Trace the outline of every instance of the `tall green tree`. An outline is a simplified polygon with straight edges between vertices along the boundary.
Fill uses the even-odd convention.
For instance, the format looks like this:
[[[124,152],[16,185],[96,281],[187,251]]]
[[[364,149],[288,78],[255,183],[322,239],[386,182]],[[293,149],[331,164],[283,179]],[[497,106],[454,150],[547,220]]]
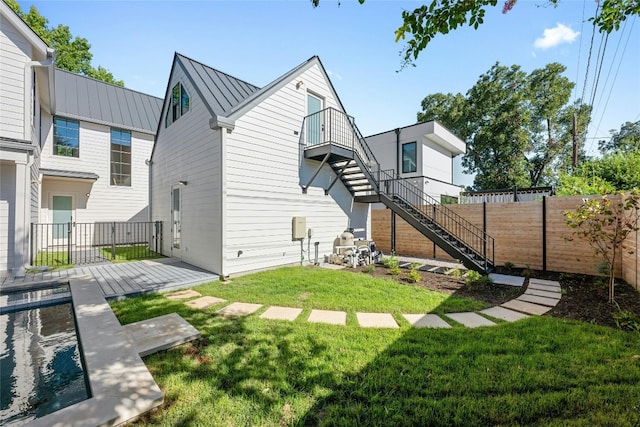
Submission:
[[[465,172],[475,174],[474,189],[489,189],[536,186],[553,181],[559,171],[566,170],[570,165],[573,139],[572,134],[574,112],[579,118],[579,137],[584,139],[591,109],[582,103],[568,104],[573,84],[561,74],[567,69],[562,65],[555,62],[528,74],[516,65],[508,67],[496,63],[487,73],[483,74],[465,96],[458,94],[435,94],[427,96],[421,103],[422,111],[417,114],[418,121],[437,120],[467,142],[467,151],[462,162]]]
[[[599,142],[599,150],[604,153],[611,152],[619,152],[626,153],[640,150],[640,121],[634,122],[625,122],[621,127],[619,131],[613,130],[610,131],[611,136],[610,140],[604,140]]]
[[[93,56],[90,50],[91,46],[87,39],[81,37],[73,36],[68,26],[60,25],[50,28],[48,19],[40,14],[36,7],[32,5],[27,13],[23,12],[19,4],[14,0],[2,0],[19,16],[31,27],[33,31],[51,47],[55,50],[56,54],[55,64],[58,68],[79,74],[95,78],[102,81],[120,86],[124,86],[123,80],[116,80],[110,71],[100,66],[95,68],[90,64]]]
[[[419,55],[438,34],[444,35],[460,27],[467,25],[476,29],[484,23],[484,18],[487,10],[498,5],[498,0],[433,0],[429,3],[421,5],[412,10],[403,10],[402,15],[402,25],[395,31],[396,41],[406,40],[406,45],[402,52],[403,66],[411,64],[417,59]],[[598,5],[598,15],[592,20],[594,25],[600,32],[609,33],[619,29],[620,25],[628,16],[640,15],[640,0],[599,0]],[[516,4],[518,0],[505,0],[502,7],[502,13],[508,13]],[[548,0],[549,4],[556,6],[559,2],[568,0]],[[317,7],[321,0],[311,0],[312,4]],[[363,4],[366,0],[359,0]]]

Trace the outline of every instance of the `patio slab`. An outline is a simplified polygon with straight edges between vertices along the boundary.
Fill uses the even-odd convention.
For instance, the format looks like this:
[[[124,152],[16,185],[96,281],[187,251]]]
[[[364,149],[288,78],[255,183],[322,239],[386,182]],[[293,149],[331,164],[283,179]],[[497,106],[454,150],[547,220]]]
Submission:
[[[133,323],[123,326],[126,332],[133,338],[138,354],[142,357],[173,347],[200,337],[200,332],[175,312],[165,315]]]
[[[387,313],[356,313],[357,320],[361,327],[370,328],[399,328],[397,323],[391,314]]]
[[[346,312],[340,311],[318,310],[313,309],[309,316],[308,321],[314,323],[324,323],[338,325],[346,325]]]
[[[403,316],[413,327],[420,328],[426,327],[431,328],[451,328],[451,326],[444,320],[437,315],[433,314],[403,314]]]
[[[188,290],[184,290],[168,294],[166,294],[166,298],[170,300],[180,300],[193,298],[202,296],[201,295],[201,294],[195,290],[187,289]]]
[[[478,314],[474,312],[462,312],[460,313],[445,313],[445,317],[446,316],[458,322],[467,327],[472,328],[483,326],[492,326],[497,324],[489,320]]]
[[[184,303],[188,306],[195,309],[205,309],[217,304],[227,301],[220,298],[209,296],[203,296],[205,297],[198,298]]]
[[[528,288],[525,292],[525,294],[533,295],[538,296],[557,299],[560,299],[562,295],[561,294],[560,292],[544,291],[545,290],[532,289]]]
[[[543,297],[528,294],[524,294],[517,298],[519,301],[524,301],[541,305],[544,305],[552,307],[558,304],[559,299]]]
[[[264,319],[281,320],[293,321],[298,317],[303,310],[300,308],[283,307],[275,306],[271,306],[263,313],[259,317]]]
[[[251,314],[255,312],[260,309],[264,305],[260,304],[236,302],[228,305],[217,311],[215,313],[224,316],[246,316]]]
[[[525,278],[520,276],[505,275],[501,274],[492,273],[488,275],[494,284],[505,285],[520,287],[524,285]]]
[[[524,318],[530,317],[529,315],[498,306],[497,306],[486,309],[482,310],[481,309],[480,313],[485,314],[492,317],[504,320],[510,322],[514,322],[520,320]]]
[[[551,310],[551,307],[536,304],[515,299],[506,302],[501,305],[502,307],[507,308],[518,311],[528,314],[537,315],[541,315]]]

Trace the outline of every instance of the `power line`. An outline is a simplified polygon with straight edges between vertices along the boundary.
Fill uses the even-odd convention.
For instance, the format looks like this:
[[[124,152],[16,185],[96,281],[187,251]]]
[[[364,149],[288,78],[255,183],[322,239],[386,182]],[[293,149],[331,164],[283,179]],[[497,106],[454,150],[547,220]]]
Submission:
[[[574,92],[574,105],[577,99],[578,87],[578,82],[580,67],[580,63],[583,37],[580,37],[579,40],[578,59],[576,69],[576,74]],[[584,34],[583,33],[585,18],[586,0],[583,0],[582,20],[581,21],[580,34]]]
[[[598,14],[600,4],[597,1],[596,6],[596,10],[594,16],[591,36],[587,61],[585,76],[581,98],[584,102],[587,84],[591,59],[595,34],[595,20]]]

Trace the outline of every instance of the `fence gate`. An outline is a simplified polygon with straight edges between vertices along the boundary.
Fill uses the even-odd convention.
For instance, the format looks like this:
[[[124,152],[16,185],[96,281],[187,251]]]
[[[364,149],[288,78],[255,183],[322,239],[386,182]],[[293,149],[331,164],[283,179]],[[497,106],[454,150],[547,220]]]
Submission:
[[[30,265],[35,266],[45,266],[54,267],[68,265],[88,264],[108,262],[115,260],[130,260],[156,258],[162,256],[162,222],[109,222],[87,223],[68,222],[64,223],[31,223],[31,244]]]

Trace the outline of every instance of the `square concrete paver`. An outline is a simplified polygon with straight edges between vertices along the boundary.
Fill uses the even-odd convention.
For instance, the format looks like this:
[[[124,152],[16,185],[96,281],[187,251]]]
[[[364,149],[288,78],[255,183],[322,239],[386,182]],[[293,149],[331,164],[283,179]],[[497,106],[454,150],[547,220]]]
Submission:
[[[198,298],[184,303],[188,306],[195,309],[205,309],[212,306],[227,301],[223,299],[210,296],[206,296]]]
[[[403,314],[404,318],[413,326],[417,328],[427,327],[432,328],[452,328],[449,324],[437,315],[433,314]]]
[[[525,278],[520,276],[505,275],[501,274],[491,273],[489,276],[494,284],[506,285],[519,287],[523,286]]]
[[[554,292],[535,289],[528,288],[525,292],[525,294],[533,295],[550,298],[558,299],[562,296],[560,292]]]
[[[518,300],[552,307],[558,304],[559,299],[543,297],[528,294],[524,294],[517,298]]]
[[[492,326],[497,324],[489,320],[478,314],[474,312],[463,312],[459,313],[447,313],[444,315],[458,322],[467,327],[473,328],[483,326]]]
[[[561,290],[560,286],[552,285],[547,285],[536,283],[529,283],[527,289],[533,289],[559,293],[561,292]]]
[[[216,312],[217,314],[225,316],[246,316],[251,314],[260,309],[264,305],[260,304],[236,302],[228,305],[217,311]]]
[[[560,287],[560,285],[558,281],[540,279],[534,278],[529,279],[529,284],[536,284],[543,285]]]
[[[187,289],[188,290],[184,290],[168,294],[166,294],[166,298],[170,300],[179,300],[192,298],[201,296],[201,294],[195,290]]]
[[[278,320],[285,320],[292,321],[296,319],[300,314],[303,310],[300,308],[283,307],[275,306],[271,306],[263,313],[259,316],[260,318]]]
[[[511,300],[504,303],[500,306],[529,314],[537,315],[541,315],[551,310],[551,307],[541,305],[523,301],[515,299],[516,300]]]
[[[200,332],[180,316],[176,313],[165,315],[129,324],[124,326],[125,331],[131,335],[139,355],[143,357],[195,339],[200,337]]]
[[[318,310],[313,309],[309,316],[308,321],[314,323],[323,323],[339,325],[346,325],[346,312],[340,311]]]
[[[485,314],[489,316],[507,321],[512,322],[520,320],[531,316],[525,314],[502,307],[497,306],[486,309],[480,311],[480,313]]]
[[[372,328],[399,328],[397,323],[391,314],[387,313],[356,313],[357,320],[361,327]]]

